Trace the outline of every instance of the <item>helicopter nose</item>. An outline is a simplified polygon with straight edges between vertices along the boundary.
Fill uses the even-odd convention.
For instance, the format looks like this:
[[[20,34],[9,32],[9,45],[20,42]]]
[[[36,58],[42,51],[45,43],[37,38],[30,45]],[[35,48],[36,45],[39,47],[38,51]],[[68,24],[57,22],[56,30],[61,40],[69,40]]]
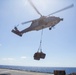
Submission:
[[[63,18],[59,19],[62,21],[63,21]]]

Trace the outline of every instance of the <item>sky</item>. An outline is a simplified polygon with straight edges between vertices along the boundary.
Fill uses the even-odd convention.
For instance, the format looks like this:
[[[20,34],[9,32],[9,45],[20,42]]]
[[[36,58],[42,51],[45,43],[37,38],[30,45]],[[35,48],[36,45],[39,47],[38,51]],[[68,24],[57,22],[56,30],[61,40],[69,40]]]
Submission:
[[[46,55],[45,59],[41,59],[38,61],[33,58],[34,53],[36,53],[38,49],[40,41],[41,31],[32,31],[25,34],[21,37],[20,37],[16,35],[11,32],[12,29],[19,24],[18,29],[21,30],[22,30],[30,26],[31,23],[28,23],[24,25],[21,25],[22,22],[28,21],[34,19],[36,19],[40,17],[37,13],[32,7],[29,3],[28,0],[0,0],[0,65],[10,65],[27,66],[31,66],[54,67],[76,67],[76,33],[76,0],[32,0],[32,1],[41,14],[43,14],[45,16],[56,11],[72,4],[74,4],[74,7],[64,11],[60,12],[56,14],[50,16],[54,16],[59,17],[64,19],[64,20],[60,22],[51,30],[49,30],[49,28],[44,29],[43,32],[42,50]]]

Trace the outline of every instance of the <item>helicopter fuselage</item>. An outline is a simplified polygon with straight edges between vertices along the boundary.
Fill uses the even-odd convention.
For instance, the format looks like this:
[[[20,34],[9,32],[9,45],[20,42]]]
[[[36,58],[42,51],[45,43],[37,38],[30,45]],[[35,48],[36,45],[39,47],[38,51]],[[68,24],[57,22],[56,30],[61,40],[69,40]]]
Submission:
[[[53,27],[54,26],[62,20],[64,20],[58,17],[53,16],[49,17],[43,16],[41,17],[37,20],[33,21],[30,27],[33,27],[33,30],[38,30],[43,29],[49,27]]]
[[[41,16],[40,18],[32,21],[31,25],[27,28],[23,29],[25,30],[19,31],[16,26],[14,29],[13,31],[12,29],[12,32],[20,36],[23,36],[21,35],[27,32],[36,30],[36,31],[49,27],[49,29],[53,29],[51,28],[53,27],[58,23],[61,21],[63,21],[63,18],[61,18],[53,16],[45,17],[47,16]]]
[[[45,17],[47,16],[43,16],[38,19],[33,21],[32,21],[31,25],[29,25],[31,26],[21,31],[22,34],[27,32],[30,31],[37,30],[37,31],[48,27],[51,28],[53,27],[58,23],[64,19],[57,17],[53,16]]]

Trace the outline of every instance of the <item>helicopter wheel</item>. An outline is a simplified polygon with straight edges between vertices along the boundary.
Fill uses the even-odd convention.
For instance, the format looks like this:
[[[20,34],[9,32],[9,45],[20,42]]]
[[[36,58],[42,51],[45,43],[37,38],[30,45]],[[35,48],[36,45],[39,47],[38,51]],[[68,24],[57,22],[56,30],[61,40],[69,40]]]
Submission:
[[[52,28],[49,28],[50,31]]]

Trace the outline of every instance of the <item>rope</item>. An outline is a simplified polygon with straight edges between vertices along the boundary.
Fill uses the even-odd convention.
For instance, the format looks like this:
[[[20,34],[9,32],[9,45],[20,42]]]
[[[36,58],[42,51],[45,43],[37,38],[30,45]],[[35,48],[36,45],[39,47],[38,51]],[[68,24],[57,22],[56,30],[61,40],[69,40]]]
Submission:
[[[39,49],[41,53],[42,51],[42,46],[41,48],[42,42],[42,41],[43,29],[42,29],[41,33],[40,44],[38,50],[39,53]]]

